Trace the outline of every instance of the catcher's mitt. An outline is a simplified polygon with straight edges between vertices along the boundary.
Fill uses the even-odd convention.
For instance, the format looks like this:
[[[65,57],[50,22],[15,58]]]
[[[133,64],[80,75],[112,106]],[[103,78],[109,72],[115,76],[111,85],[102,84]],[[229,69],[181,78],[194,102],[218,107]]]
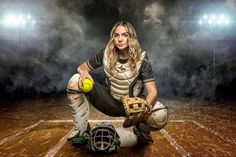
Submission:
[[[126,115],[126,118],[123,124],[123,127],[129,127],[135,125],[135,124],[144,120],[146,120],[145,119],[151,111],[152,107],[150,103],[143,99],[138,97],[133,97],[125,96],[121,98],[122,103],[123,103]]]

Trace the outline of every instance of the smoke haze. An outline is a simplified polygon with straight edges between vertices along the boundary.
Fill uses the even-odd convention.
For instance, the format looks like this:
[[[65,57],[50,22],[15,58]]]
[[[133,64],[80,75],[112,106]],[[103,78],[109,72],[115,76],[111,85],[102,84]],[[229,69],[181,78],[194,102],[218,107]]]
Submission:
[[[236,73],[236,48],[234,44],[236,40],[235,23],[234,23],[226,29],[211,30],[207,28],[200,28],[196,21],[201,14],[205,12],[207,8],[219,8],[218,11],[227,10],[230,15],[236,15],[236,4],[235,0],[216,1],[193,0],[195,1],[182,0],[158,1],[150,0],[140,1],[132,0],[128,1],[108,0],[52,0],[48,1],[44,0],[38,0],[33,2],[29,0],[18,1],[8,0],[1,0],[0,5],[1,15],[7,12],[31,13],[38,23],[33,27],[24,26],[17,29],[11,29],[0,26],[0,80],[1,96],[9,95],[13,96],[18,95],[52,95],[65,92],[67,82],[78,66],[106,46],[111,28],[114,23],[119,20],[127,20],[133,24],[137,32],[140,43],[143,49],[147,51],[153,66],[153,70],[157,80],[159,95],[170,97],[183,96],[203,98],[226,97],[235,97]],[[215,66],[213,66],[213,52],[215,49]],[[102,75],[94,75],[98,80],[102,80]],[[101,70],[94,74],[101,73]]]

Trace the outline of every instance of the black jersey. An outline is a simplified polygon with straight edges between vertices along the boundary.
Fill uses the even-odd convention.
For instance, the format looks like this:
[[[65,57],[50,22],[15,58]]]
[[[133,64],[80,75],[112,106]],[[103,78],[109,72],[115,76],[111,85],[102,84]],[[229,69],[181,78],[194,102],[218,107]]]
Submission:
[[[155,79],[153,75],[152,67],[147,55],[146,53],[142,63],[139,74],[139,77],[144,83],[152,81],[155,81]],[[104,50],[101,51],[94,56],[87,60],[86,63],[87,65],[90,69],[91,70],[95,69],[101,66],[103,66],[103,62]],[[118,62],[120,62],[122,64],[126,63],[125,62],[125,60],[119,59]]]

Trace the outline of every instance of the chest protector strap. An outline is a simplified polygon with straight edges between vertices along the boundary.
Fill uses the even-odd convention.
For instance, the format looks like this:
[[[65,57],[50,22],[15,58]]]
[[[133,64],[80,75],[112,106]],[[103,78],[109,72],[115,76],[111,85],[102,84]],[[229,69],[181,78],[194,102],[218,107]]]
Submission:
[[[138,78],[141,66],[146,53],[145,51],[141,53],[141,57],[140,61],[138,61],[136,66],[137,68],[137,72],[135,73],[132,72],[130,66],[129,68],[129,63],[122,64],[118,62],[117,63],[115,69],[116,69],[116,73],[114,75],[112,72],[109,68],[109,63],[108,52],[105,51],[104,53],[103,62],[105,74],[106,74],[109,87],[110,93],[116,100],[121,100],[119,99],[123,96],[129,95],[130,92],[135,96],[139,95],[143,86],[143,84],[141,80],[139,79]],[[130,91],[130,87],[132,83],[133,91]]]

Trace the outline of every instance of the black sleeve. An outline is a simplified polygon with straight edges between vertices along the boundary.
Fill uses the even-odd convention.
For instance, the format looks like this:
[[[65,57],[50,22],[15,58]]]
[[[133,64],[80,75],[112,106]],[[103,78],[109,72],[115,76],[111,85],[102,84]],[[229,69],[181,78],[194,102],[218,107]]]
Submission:
[[[101,51],[94,56],[87,60],[86,63],[87,65],[90,69],[91,70],[95,69],[103,65],[103,60],[104,50]]]
[[[142,63],[140,70],[140,76],[142,80],[144,83],[152,81],[155,81],[155,78],[154,78],[152,69],[151,64],[149,60],[147,55],[145,55],[145,57]]]

